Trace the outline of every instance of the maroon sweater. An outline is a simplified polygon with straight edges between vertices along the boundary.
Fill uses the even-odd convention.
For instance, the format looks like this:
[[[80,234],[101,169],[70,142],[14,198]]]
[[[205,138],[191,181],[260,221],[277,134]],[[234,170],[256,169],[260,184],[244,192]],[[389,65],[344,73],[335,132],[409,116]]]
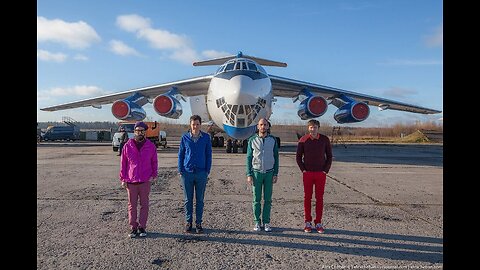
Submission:
[[[301,137],[297,145],[296,160],[299,167],[302,171],[323,171],[328,173],[331,166],[332,160],[332,150],[329,138],[327,136],[320,134],[317,135],[318,138],[312,139],[309,133]]]

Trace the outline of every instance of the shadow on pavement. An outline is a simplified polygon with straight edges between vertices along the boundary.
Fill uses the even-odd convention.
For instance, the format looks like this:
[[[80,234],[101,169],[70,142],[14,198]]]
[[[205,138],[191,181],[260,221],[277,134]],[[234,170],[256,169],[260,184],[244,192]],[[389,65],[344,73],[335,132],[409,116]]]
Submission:
[[[223,230],[204,228],[205,234],[176,234],[149,232],[148,238],[167,238],[176,239],[181,242],[192,243],[203,241],[208,241],[249,245],[267,246],[298,249],[309,251],[320,251],[382,258],[394,260],[407,260],[434,263],[443,263],[443,239],[432,237],[417,236],[353,231],[334,229],[328,229],[325,234],[311,233],[292,234],[287,232],[300,232],[297,229],[274,227],[272,232],[263,232]],[[358,239],[341,237],[342,235],[369,238],[374,239]],[[252,239],[244,238],[245,236],[268,237],[268,239]],[[219,233],[226,234],[226,237],[214,236],[210,235],[214,233]],[[344,246],[344,244],[353,245],[358,245],[358,247]],[[312,240],[316,243],[306,243],[306,240]],[[242,238],[236,237],[238,235],[243,235]],[[402,243],[392,242],[393,241],[402,241]],[[289,241],[281,241],[282,238]],[[281,240],[271,240],[273,238]]]

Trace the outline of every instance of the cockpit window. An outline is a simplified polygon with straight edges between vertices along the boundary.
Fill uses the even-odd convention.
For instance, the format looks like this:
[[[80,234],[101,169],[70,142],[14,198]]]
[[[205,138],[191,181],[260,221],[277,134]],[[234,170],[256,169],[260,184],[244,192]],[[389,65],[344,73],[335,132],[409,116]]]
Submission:
[[[264,70],[262,66],[258,65],[257,66],[258,70],[262,73],[267,74],[265,70]]]
[[[241,68],[241,63],[243,62],[236,62],[235,69],[236,70],[240,70]]]
[[[222,72],[225,67],[225,65],[221,65],[217,70],[216,73],[218,73]]]
[[[254,61],[247,59],[232,59],[227,62],[227,63],[222,65],[217,69],[216,74],[224,72],[227,72],[235,70],[247,70],[260,72],[264,74],[268,74],[266,72],[261,65],[256,64]]]
[[[226,66],[225,71],[229,71],[233,70],[234,64],[236,63],[232,62],[230,64],[229,62]]]

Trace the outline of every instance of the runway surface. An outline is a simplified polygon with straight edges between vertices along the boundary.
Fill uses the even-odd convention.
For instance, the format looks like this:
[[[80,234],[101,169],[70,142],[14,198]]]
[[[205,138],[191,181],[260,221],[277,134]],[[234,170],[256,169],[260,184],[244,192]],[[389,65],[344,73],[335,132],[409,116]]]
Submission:
[[[303,233],[303,188],[301,174],[295,161],[295,143],[285,143],[280,150],[280,170],[278,183],[274,185],[272,209],[272,232],[253,232],[252,192],[245,180],[245,154],[226,154],[223,149],[214,149],[212,170],[206,190],[203,235],[184,234],[183,195],[176,170],[178,143],[169,142],[169,149],[158,149],[159,165],[159,182],[152,187],[147,235],[144,239],[128,239],[127,194],[118,181],[119,159],[109,143],[40,143],[37,148],[37,269],[312,269],[437,269],[443,267],[443,145],[410,145],[364,144],[335,145],[333,149],[334,159],[325,188],[323,221],[326,228],[325,234]]]

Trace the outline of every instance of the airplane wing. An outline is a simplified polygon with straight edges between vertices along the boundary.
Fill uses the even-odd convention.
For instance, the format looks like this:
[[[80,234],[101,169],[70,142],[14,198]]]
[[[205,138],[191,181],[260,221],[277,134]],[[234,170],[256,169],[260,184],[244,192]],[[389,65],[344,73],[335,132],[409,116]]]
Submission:
[[[333,101],[332,103],[336,102],[337,98],[342,94],[346,95],[360,102],[364,102],[369,105],[374,106],[378,106],[381,110],[386,109],[428,114],[440,113],[442,111],[427,108],[419,106],[391,100],[358,93],[331,87],[281,77],[272,75],[269,75],[272,85],[272,89],[274,96],[283,97],[289,97],[293,98],[298,96],[302,90],[306,88],[309,91],[323,97],[327,100]]]
[[[90,106],[98,108],[103,104],[109,104],[114,102],[117,100],[126,98],[136,92],[137,92],[148,98],[155,98],[157,95],[165,93],[172,89],[172,87],[176,87],[179,93],[185,96],[207,95],[209,84],[213,76],[214,75],[206,75],[208,76],[203,76],[157,85],[139,88],[93,98],[86,99],[78,101],[66,103],[49,107],[39,109],[45,111],[54,111],[82,107],[86,107]]]

